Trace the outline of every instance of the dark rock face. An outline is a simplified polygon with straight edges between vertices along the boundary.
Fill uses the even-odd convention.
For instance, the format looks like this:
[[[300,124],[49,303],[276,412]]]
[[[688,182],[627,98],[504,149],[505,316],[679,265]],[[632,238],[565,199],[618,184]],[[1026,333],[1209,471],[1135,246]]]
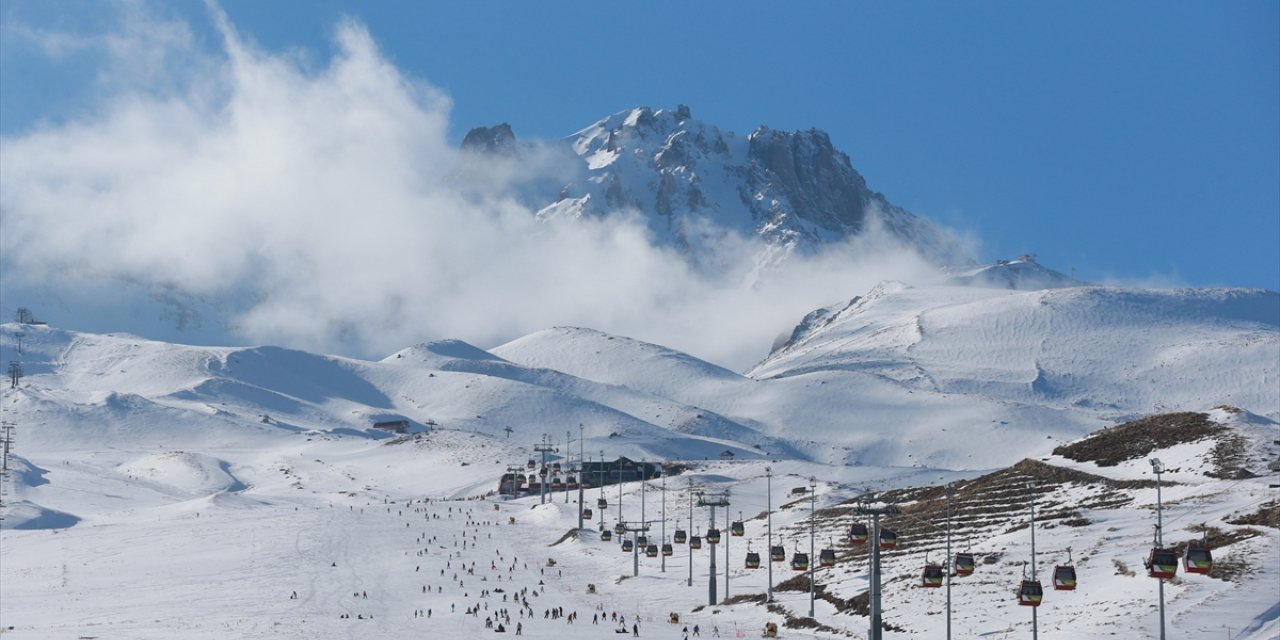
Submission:
[[[748,184],[752,189],[771,188],[785,197],[796,215],[832,232],[857,233],[864,229],[865,212],[874,194],[867,189],[865,179],[853,169],[847,155],[834,149],[827,134],[817,129],[801,132],[787,133],[761,127],[749,136],[748,158],[749,162]]]
[[[517,140],[509,124],[504,123],[491,127],[477,127],[470,130],[465,136],[461,144],[461,149],[475,152],[508,156],[516,155],[518,151]]]

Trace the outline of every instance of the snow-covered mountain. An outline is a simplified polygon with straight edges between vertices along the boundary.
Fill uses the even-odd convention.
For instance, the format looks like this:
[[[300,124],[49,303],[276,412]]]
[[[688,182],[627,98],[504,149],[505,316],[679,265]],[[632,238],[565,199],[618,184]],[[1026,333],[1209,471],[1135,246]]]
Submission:
[[[1040,453],[1047,438],[1072,439],[1112,423],[1166,411],[1202,410],[1225,403],[1280,420],[1280,294],[1239,289],[1163,291],[1076,286],[1035,291],[967,286],[914,287],[890,281],[846,303],[810,312],[766,359],[743,375],[664,347],[584,328],[561,327],[539,331],[488,351],[459,341],[439,341],[408,348],[375,362],[275,348],[215,348],[172,345],[129,336],[84,334],[39,326],[4,325],[3,359],[22,362],[26,376],[5,407],[27,418],[41,413],[51,425],[38,436],[52,446],[66,438],[86,442],[137,429],[137,437],[175,444],[199,435],[208,421],[237,423],[246,436],[272,430],[363,432],[374,422],[392,418],[497,436],[509,428],[524,441],[545,432],[557,436],[583,424],[589,442],[643,457],[698,458],[731,450],[738,456],[792,457],[826,463],[970,469],[991,468]],[[1000,451],[966,444],[991,437],[1005,441]],[[22,355],[15,351],[18,330],[24,331]],[[106,425],[81,432],[84,424]]]
[[[1255,407],[1274,419],[1280,386],[1280,324],[1280,294],[1258,290],[1150,290],[1103,287],[1079,287],[1026,291],[963,287],[916,287],[890,282],[848,302],[812,312],[797,327],[789,339],[747,375],[767,379],[852,371],[891,381],[920,393],[998,398],[1010,404],[1038,405],[1066,412],[1083,412],[1111,419],[1128,419],[1141,414],[1225,404]]]
[[[418,344],[372,362],[272,347],[197,347],[33,325],[0,325],[0,360],[21,363],[22,377],[0,392],[4,422],[16,426],[3,495],[0,606],[16,637],[111,633],[131,637],[347,637],[396,638],[418,624],[426,635],[480,632],[483,622],[462,612],[481,592],[539,587],[539,607],[621,610],[661,638],[668,614],[737,635],[776,621],[794,639],[861,633],[866,627],[867,560],[844,536],[863,486],[901,507],[904,515],[886,521],[903,539],[884,559],[887,638],[942,638],[940,592],[916,587],[921,565],[945,556],[943,481],[958,481],[954,544],[980,557],[978,571],[953,585],[955,625],[965,635],[1023,634],[1030,619],[1011,597],[1030,555],[1026,508],[1036,497],[1039,570],[1073,559],[1080,588],[1046,595],[1040,627],[1082,638],[1154,638],[1153,581],[1142,573],[1155,496],[1145,458],[1158,455],[1168,467],[1164,497],[1166,538],[1173,546],[1204,535],[1215,548],[1218,572],[1168,583],[1169,624],[1183,637],[1220,638],[1224,618],[1247,640],[1269,638],[1280,628],[1275,589],[1280,550],[1273,493],[1266,488],[1280,413],[1280,293],[1240,289],[1160,291],[1069,285],[1057,289],[885,283],[852,301],[811,312],[771,355],[744,376],[669,348],[585,328],[549,328],[487,350],[454,339]],[[700,531],[707,511],[691,506],[700,491],[731,490],[732,513],[745,521],[745,537],[723,542],[726,604],[706,609],[705,554],[680,545],[663,572],[660,559],[634,558],[577,526],[576,493],[503,500],[491,496],[500,474],[534,456],[544,436],[551,439],[553,461],[573,456],[661,459],[679,476],[586,495],[600,527],[644,517],[663,540],[678,526]],[[817,544],[837,549],[838,563],[820,571],[816,615],[809,619],[807,582],[774,565],[774,603],[765,607],[766,570],[742,568],[744,551],[781,543],[790,554],[808,545],[812,503]],[[520,615],[530,638],[598,638],[595,625],[559,625]],[[494,562],[449,580],[459,559]],[[410,433],[389,435],[372,425],[402,420]],[[813,482],[816,502],[793,496]],[[772,506],[772,540],[766,535],[765,506]]]
[[[876,230],[941,266],[971,262],[957,241],[941,228],[889,202],[883,195],[870,189],[844,153],[834,148],[827,134],[819,130],[784,132],[761,126],[744,137],[693,117],[687,105],[671,110],[642,107],[615,113],[563,140],[576,164],[576,173],[555,192],[533,196],[540,217],[551,219],[601,215],[628,210],[642,211],[655,237],[663,244],[678,247],[695,261],[727,233],[763,239],[769,248],[761,259],[770,264],[795,251],[807,252]],[[463,140],[463,149],[476,153],[512,156],[522,149],[509,125],[473,129]]]
[[[947,275],[946,284],[1024,290],[1035,290],[1082,286],[1089,284],[1040,265],[1032,255],[1024,255],[1012,260],[999,260],[994,264],[948,265],[943,268],[943,272]]]

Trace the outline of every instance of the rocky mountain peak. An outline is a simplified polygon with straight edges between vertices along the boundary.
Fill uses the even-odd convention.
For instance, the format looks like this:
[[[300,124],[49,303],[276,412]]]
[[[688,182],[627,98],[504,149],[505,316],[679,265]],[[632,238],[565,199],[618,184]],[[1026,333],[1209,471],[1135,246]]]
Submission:
[[[845,153],[835,148],[828,134],[816,128],[788,133],[761,126],[745,137],[694,118],[687,104],[672,109],[633,108],[612,114],[561,141],[579,161],[574,177],[537,198],[540,219],[604,216],[623,209],[643,212],[655,237],[695,259],[725,232],[763,239],[762,264],[786,259],[793,252],[809,252],[876,229],[938,264],[971,264],[971,260],[950,233],[889,202],[884,196],[871,190]],[[462,148],[487,153],[516,154],[519,148],[508,124],[473,129],[464,140]]]
[[[497,126],[472,128],[464,137],[460,147],[464,150],[489,154],[514,155],[518,153],[518,143],[513,131],[508,123],[502,123]]]

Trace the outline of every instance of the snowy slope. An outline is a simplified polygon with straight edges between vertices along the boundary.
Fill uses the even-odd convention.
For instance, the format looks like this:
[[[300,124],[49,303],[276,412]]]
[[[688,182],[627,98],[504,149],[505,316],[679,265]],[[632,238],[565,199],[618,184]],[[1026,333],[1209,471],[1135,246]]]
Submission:
[[[557,328],[531,334],[492,350],[510,360],[641,391],[707,409],[789,443],[812,458],[826,462],[978,469],[1007,465],[1012,457],[1039,456],[1058,440],[1071,439],[1112,423],[1151,413],[1232,404],[1275,419],[1280,413],[1280,299],[1274,292],[1243,290],[1139,290],[1097,287],[1072,287],[1035,291],[965,286],[912,287],[899,283],[885,283],[848,304],[817,310],[798,325],[790,339],[744,377],[669,349],[587,329]],[[974,445],[995,438],[1005,443],[999,450]]]
[[[406,419],[420,431],[429,425],[499,435],[509,426],[514,437],[527,441],[547,432],[556,438],[582,424],[588,438],[638,456],[714,456],[727,449],[749,456],[758,444],[771,443],[775,452],[786,447],[712,411],[623,386],[590,381],[549,369],[518,365],[456,340],[408,348],[377,363],[269,347],[228,349],[170,345],[129,336],[90,335],[44,327],[25,327],[23,362],[27,377],[10,399],[9,409],[45,427],[33,434],[37,444],[54,446],[111,447],[123,438],[176,448],[233,436],[246,444],[315,430],[369,438],[382,436],[369,428],[376,421]]]
[[[1000,260],[993,264],[985,264],[943,267],[943,271],[947,275],[946,284],[950,285],[987,287],[1013,289],[1029,291],[1035,290],[1068,287],[1083,286],[1088,284],[1043,266],[1035,261],[1034,256],[1024,255],[1012,260]]]
[[[1275,294],[1237,290],[1161,292],[1082,287],[1033,292],[967,286],[921,289],[889,284],[851,304],[814,313],[750,378],[662,347],[586,329],[552,328],[488,351],[459,341],[425,342],[372,363],[275,348],[205,348],[27,326],[20,355],[7,324],[0,359],[23,361],[26,376],[0,396],[4,420],[16,425],[12,470],[0,485],[5,502],[0,537],[0,612],[15,636],[398,638],[410,631],[461,636],[484,631],[483,618],[503,609],[496,591],[539,588],[534,617],[512,615],[530,638],[597,638],[608,631],[587,623],[598,607],[640,620],[646,637],[683,637],[666,615],[745,637],[773,620],[793,639],[864,633],[867,620],[856,604],[868,585],[865,557],[841,538],[851,521],[850,501],[867,486],[903,506],[901,546],[885,556],[887,638],[942,638],[943,598],[913,585],[924,559],[942,559],[938,481],[960,481],[956,542],[992,561],[953,585],[953,625],[963,635],[1023,634],[1030,620],[1010,597],[1030,552],[1024,513],[1027,480],[1037,480],[1039,572],[1048,572],[1071,547],[1082,585],[1072,593],[1051,592],[1040,612],[1041,629],[1082,638],[1156,638],[1151,579],[1141,576],[1141,557],[1150,543],[1152,490],[1146,456],[1165,460],[1166,535],[1179,544],[1210,523],[1224,575],[1184,577],[1166,586],[1169,624],[1183,638],[1220,638],[1226,621],[1246,640],[1272,638],[1279,629],[1280,530],[1265,523],[1271,478],[1217,474],[1220,456],[1259,474],[1279,455],[1274,414]],[[484,501],[508,465],[529,459],[543,432],[559,441],[553,460],[570,454],[639,456],[681,461],[688,470],[666,481],[588,492],[599,525],[644,517],[656,538],[707,530],[707,509],[689,506],[694,491],[730,490],[731,507],[716,518],[744,518],[747,535],[721,545],[719,596],[746,596],[746,601],[707,608],[706,550],[638,561],[641,576],[629,579],[634,559],[592,533],[561,540],[577,522],[575,495]],[[1114,466],[1052,454],[1054,448],[1107,423],[1106,416],[1141,411],[1160,390],[1160,402],[1190,406],[1200,398],[1234,398],[1242,408],[1208,412],[1227,431],[1145,451]],[[805,630],[809,599],[785,565],[773,566],[776,604],[760,606],[769,570],[743,568],[743,553],[767,547],[765,508],[771,503],[773,539],[792,553],[808,545],[807,501],[791,491],[817,481],[816,545],[837,547],[842,561],[818,573],[817,631]],[[1044,371],[1078,380],[1074,387],[1022,383],[1024,351],[1033,350]],[[1098,396],[1129,383],[1140,400],[1115,406],[1080,404],[1062,388]],[[416,432],[396,438],[369,430],[373,420],[407,418]],[[1172,368],[1151,390],[1127,378],[1135,366],[1147,376]],[[553,605],[580,613],[574,626],[541,615]],[[1029,455],[1044,460],[995,471]],[[765,466],[773,468],[772,495],[766,495]],[[1111,339],[1112,359],[1092,343]],[[459,570],[463,560],[477,562],[475,574]],[[729,448],[737,461],[716,459]],[[462,613],[480,603],[482,616]]]
[[[642,637],[681,638],[681,626],[699,624],[702,636],[747,637],[774,621],[788,638],[862,636],[868,623],[855,604],[868,585],[866,555],[845,540],[852,498],[869,485],[907,513],[886,523],[901,532],[900,546],[883,557],[886,638],[944,638],[944,592],[913,586],[925,558],[943,560],[946,531],[938,510],[937,471],[820,467],[790,460],[773,463],[773,480],[766,483],[764,462],[705,462],[674,478],[586,493],[588,506],[605,496],[610,508],[596,511],[599,523],[645,518],[657,539],[669,540],[676,528],[705,533],[709,512],[690,506],[692,483],[701,491],[730,490],[731,508],[718,511],[717,526],[742,518],[746,536],[725,536],[718,548],[718,600],[736,596],[738,603],[708,607],[708,551],[677,544],[672,558],[634,559],[588,529],[579,537],[563,537],[577,522],[576,495],[554,494],[546,505],[533,496],[512,501],[485,498],[505,464],[526,454],[517,446],[478,434],[442,430],[393,442],[345,438],[300,438],[260,448],[212,447],[202,453],[33,450],[47,483],[20,482],[16,492],[77,516],[32,530],[3,529],[0,559],[0,607],[12,638],[97,637],[164,638],[286,637],[337,638],[463,637],[490,632],[483,621],[507,610],[525,637],[573,640],[609,636],[616,623],[591,624],[591,615],[618,613],[639,624]],[[1110,468],[1056,457],[979,477],[943,476],[958,481],[954,549],[965,548],[982,559],[975,575],[954,579],[952,620],[958,638],[1029,634],[1030,614],[1011,597],[1030,553],[1028,480],[1036,480],[1038,569],[1042,577],[1070,554],[1080,577],[1076,592],[1049,591],[1039,612],[1040,632],[1086,639],[1158,637],[1153,580],[1142,576],[1141,559],[1149,546],[1155,493],[1141,457]],[[1237,640],[1264,640],[1279,632],[1280,530],[1259,524],[1232,524],[1275,502],[1264,478],[1233,480],[1207,477],[1204,461],[1216,440],[1206,439],[1154,450],[1170,468],[1163,491],[1167,537],[1172,544],[1196,537],[1195,524],[1207,521],[1223,533],[1214,558],[1227,574],[1180,577],[1166,586],[1169,629],[1177,637],[1209,640],[1231,630]],[[816,631],[804,629],[809,596],[785,564],[772,565],[775,604],[762,606],[770,569],[744,569],[744,552],[779,543],[790,553],[809,548],[809,500],[791,494],[816,474],[816,546],[838,549],[838,565],[817,571]],[[1244,412],[1216,410],[1211,417],[1245,440],[1246,465],[1280,453],[1268,444],[1277,423]],[[530,593],[531,617],[502,597]],[[543,614],[554,606],[579,614],[574,624]],[[1061,481],[1054,468],[1091,473]],[[681,624],[667,624],[669,613],[681,615]]]
[[[1102,287],[1077,287],[1028,292],[965,287],[912,287],[898,283],[886,283],[849,303],[812,312],[795,330],[790,340],[749,372],[753,378],[783,378],[837,371],[858,371],[891,380],[920,392],[968,395],[1082,412],[1112,421],[1167,410],[1192,409],[1222,403],[1245,407],[1274,419],[1280,415],[1280,294],[1257,290],[1145,290]]]
[[[430,425],[514,438],[525,441],[584,430],[592,450],[621,448],[634,455],[699,458],[731,449],[737,454],[799,457],[829,463],[968,469],[996,468],[1022,457],[1039,457],[1055,443],[1140,415],[1229,404],[1275,419],[1280,416],[1280,295],[1246,290],[1137,290],[1101,287],[1072,287],[1035,291],[959,286],[915,287],[886,283],[844,305],[814,311],[796,328],[790,340],[745,376],[663,347],[586,329],[558,328],[541,331],[488,351],[455,340],[418,345],[374,362],[268,347],[230,349],[171,345],[124,335],[92,335],[28,326],[21,357],[9,341],[2,357],[23,362],[27,377],[8,403],[49,427],[32,436],[54,444],[71,439],[85,446],[108,446],[124,435],[175,448],[214,437],[214,426],[226,425],[245,444],[316,430],[369,438],[372,422],[406,418],[420,431]],[[993,437],[1006,443],[1000,450],[975,445]]]

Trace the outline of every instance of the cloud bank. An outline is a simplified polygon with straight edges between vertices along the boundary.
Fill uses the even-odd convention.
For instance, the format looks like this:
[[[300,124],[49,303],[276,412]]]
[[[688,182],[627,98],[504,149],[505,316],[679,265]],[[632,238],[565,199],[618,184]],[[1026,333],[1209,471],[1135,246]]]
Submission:
[[[189,74],[175,82],[172,68],[156,74],[156,55],[136,56],[142,68],[129,71],[125,56],[107,56],[120,85],[93,103],[83,117],[4,138],[0,147],[0,236],[6,292],[53,291],[70,315],[86,317],[130,297],[121,290],[146,291],[163,307],[182,309],[182,300],[203,300],[222,317],[232,339],[374,358],[423,340],[458,337],[485,348],[555,324],[585,326],[667,345],[740,370],[764,356],[773,340],[813,308],[862,293],[881,280],[933,278],[933,269],[912,253],[873,236],[829,249],[819,256],[795,257],[762,276],[754,272],[759,245],[752,239],[725,237],[716,245],[716,273],[695,268],[673,250],[655,245],[636,213],[621,212],[599,219],[543,223],[515,197],[518,182],[559,172],[554,153],[518,171],[495,165],[483,185],[457,183],[458,150],[448,144],[450,101],[444,92],[390,64],[364,26],[348,19],[335,26],[336,54],[317,66],[294,54],[265,51],[240,35],[216,8],[211,10],[222,41],[216,51],[200,53],[189,28],[142,14],[103,42],[120,51],[175,49]],[[60,51],[74,46],[55,34],[42,35]],[[53,322],[76,329],[73,319]]]

